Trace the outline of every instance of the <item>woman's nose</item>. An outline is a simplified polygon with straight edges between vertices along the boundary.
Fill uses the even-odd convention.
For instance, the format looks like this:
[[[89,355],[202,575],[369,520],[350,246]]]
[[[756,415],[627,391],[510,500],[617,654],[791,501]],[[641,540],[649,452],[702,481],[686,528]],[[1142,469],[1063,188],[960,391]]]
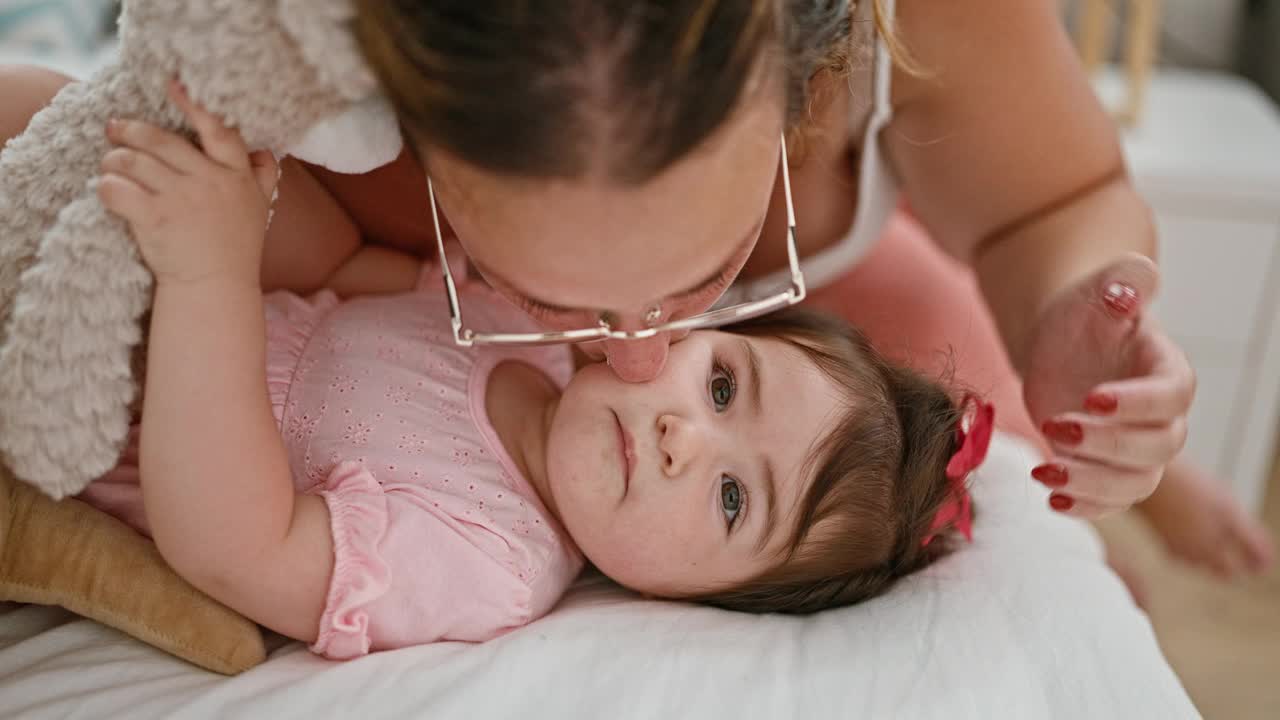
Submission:
[[[702,436],[695,424],[675,414],[659,415],[657,422],[659,458],[664,475],[672,478],[680,476],[694,461],[700,453],[703,440]]]
[[[604,351],[608,364],[621,379],[628,382],[647,382],[657,377],[665,365],[670,340],[666,332],[654,337],[640,340],[604,340]]]

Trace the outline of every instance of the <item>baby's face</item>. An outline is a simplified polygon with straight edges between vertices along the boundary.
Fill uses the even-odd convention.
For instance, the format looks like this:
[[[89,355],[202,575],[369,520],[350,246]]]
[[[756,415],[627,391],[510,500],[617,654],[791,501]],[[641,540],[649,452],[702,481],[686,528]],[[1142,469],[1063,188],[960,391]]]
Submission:
[[[576,374],[562,396],[551,427],[546,458],[550,488],[565,527],[589,560],[612,579],[640,592],[675,597],[725,588],[753,577],[774,564],[796,523],[792,513],[816,468],[806,466],[815,443],[823,439],[844,406],[834,383],[797,349],[781,341],[705,331],[672,346],[665,368],[655,380],[641,384],[623,382],[605,365],[588,366]]]

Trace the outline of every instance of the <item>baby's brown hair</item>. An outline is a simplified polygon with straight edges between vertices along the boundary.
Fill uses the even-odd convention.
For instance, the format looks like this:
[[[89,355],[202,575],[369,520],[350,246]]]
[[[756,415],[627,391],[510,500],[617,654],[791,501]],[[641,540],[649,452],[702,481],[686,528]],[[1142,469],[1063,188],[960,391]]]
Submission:
[[[953,482],[947,478],[946,468],[958,445],[956,431],[964,410],[943,385],[883,358],[859,331],[839,319],[816,312],[794,308],[723,328],[735,334],[780,340],[796,347],[849,398],[833,430],[817,444],[808,464],[815,472],[791,519],[791,536],[775,565],[758,576],[730,589],[720,589],[688,599],[736,610],[755,612],[807,613],[864,601],[886,591],[898,579],[924,567],[951,551],[958,533],[953,521],[937,529],[933,523],[943,505],[956,500]]]

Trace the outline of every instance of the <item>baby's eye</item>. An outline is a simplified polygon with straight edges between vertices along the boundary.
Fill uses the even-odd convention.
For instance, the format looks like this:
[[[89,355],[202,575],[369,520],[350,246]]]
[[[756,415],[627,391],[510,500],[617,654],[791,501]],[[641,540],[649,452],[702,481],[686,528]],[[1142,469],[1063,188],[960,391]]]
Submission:
[[[733,376],[728,368],[717,362],[713,368],[709,384],[709,392],[716,412],[722,412],[726,410],[732,401],[736,390],[736,384]]]
[[[722,509],[731,529],[742,507],[742,488],[738,481],[724,474],[721,478],[720,492]]]

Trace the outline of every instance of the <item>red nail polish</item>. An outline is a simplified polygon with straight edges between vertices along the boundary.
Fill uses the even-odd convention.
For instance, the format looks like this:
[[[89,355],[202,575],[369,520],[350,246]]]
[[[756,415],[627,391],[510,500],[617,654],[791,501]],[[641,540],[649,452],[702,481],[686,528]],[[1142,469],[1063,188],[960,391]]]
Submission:
[[[1049,501],[1051,507],[1055,510],[1063,512],[1070,510],[1074,505],[1074,500],[1068,496],[1055,494],[1050,496]]]
[[[1067,445],[1076,445],[1082,442],[1083,436],[1083,429],[1079,423],[1070,421],[1046,421],[1042,426],[1042,432],[1052,441]]]
[[[1068,472],[1064,465],[1054,463],[1041,465],[1033,469],[1031,473],[1034,479],[1051,488],[1057,488],[1065,486],[1068,482]]]
[[[1115,395],[1105,392],[1096,392],[1091,394],[1086,397],[1084,405],[1086,410],[1092,413],[1102,415],[1108,415],[1116,411],[1118,405],[1118,401]]]
[[[1138,308],[1139,300],[1136,290],[1130,286],[1119,282],[1114,282],[1107,286],[1103,294],[1103,300],[1112,312],[1121,317],[1128,317]]]

